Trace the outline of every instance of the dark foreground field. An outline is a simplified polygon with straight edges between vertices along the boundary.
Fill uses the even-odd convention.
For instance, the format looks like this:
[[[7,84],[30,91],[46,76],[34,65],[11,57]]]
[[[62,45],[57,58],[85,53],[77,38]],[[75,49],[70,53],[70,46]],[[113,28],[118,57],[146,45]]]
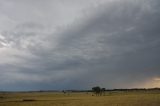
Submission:
[[[0,106],[160,106],[160,92],[158,91],[155,92],[151,91],[146,92],[140,91],[124,92],[120,91],[118,92],[106,92],[104,96],[93,96],[92,93],[85,93],[87,92],[81,93],[68,93],[64,94],[60,92],[59,93],[51,92],[39,92],[21,93],[0,93]]]

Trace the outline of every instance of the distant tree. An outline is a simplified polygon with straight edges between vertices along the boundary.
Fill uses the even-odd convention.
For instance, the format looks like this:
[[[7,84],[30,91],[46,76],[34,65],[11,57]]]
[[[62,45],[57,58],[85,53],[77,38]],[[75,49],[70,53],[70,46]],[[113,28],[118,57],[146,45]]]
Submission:
[[[66,91],[65,90],[61,91],[65,94],[66,94]]]
[[[93,86],[92,91],[97,95],[101,95],[101,88],[98,86],[94,87]]]
[[[106,89],[105,88],[101,88],[101,92],[104,96],[105,94]]]
[[[105,90],[105,88],[101,88],[98,86],[92,88],[92,93],[93,91],[96,95],[97,96],[101,96],[102,94],[105,95],[106,88]]]

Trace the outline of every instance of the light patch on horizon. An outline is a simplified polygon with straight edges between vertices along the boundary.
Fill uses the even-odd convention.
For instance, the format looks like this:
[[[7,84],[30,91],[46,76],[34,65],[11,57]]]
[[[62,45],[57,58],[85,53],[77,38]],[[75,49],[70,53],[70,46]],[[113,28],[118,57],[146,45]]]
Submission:
[[[143,88],[160,88],[160,78],[156,78],[158,77],[154,78],[153,78],[140,84],[138,87]]]
[[[155,80],[153,81],[160,81],[160,78],[158,77],[157,77],[153,79]]]

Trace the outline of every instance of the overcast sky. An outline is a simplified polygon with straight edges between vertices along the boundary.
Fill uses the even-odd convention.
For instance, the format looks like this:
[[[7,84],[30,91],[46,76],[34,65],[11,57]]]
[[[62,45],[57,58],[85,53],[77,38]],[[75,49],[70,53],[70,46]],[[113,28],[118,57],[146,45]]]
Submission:
[[[45,90],[56,89],[60,90],[67,89],[90,89],[94,86],[100,85],[99,86],[107,88],[134,88],[139,87],[141,88],[160,87],[160,0],[0,0],[0,90]]]

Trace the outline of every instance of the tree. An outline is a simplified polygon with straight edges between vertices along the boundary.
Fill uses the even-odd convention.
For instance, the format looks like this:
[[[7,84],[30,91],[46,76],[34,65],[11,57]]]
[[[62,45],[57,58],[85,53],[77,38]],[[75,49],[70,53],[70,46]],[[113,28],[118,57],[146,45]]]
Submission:
[[[101,88],[101,92],[104,96],[105,94],[106,89],[105,88]]]
[[[105,90],[105,88],[101,88],[98,86],[94,87],[93,86],[92,90],[96,95],[97,97],[97,95],[101,96],[102,94],[105,95],[106,88]]]
[[[98,86],[94,87],[93,86],[92,91],[97,95],[101,95],[101,88]]]

